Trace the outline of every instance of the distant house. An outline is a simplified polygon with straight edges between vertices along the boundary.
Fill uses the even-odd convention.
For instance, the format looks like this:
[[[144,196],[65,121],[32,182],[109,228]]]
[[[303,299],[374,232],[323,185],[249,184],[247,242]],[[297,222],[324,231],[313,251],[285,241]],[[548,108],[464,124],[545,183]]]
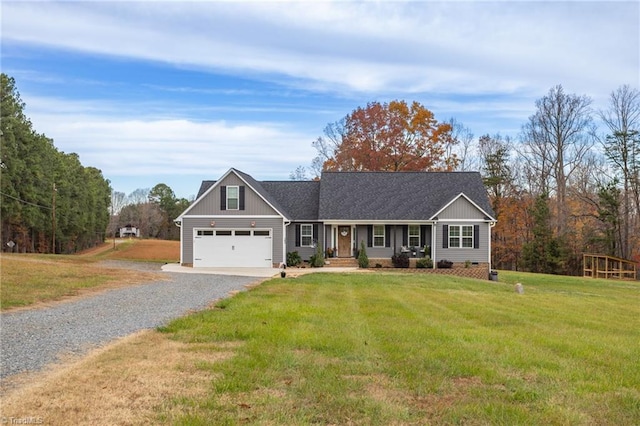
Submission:
[[[455,263],[491,266],[491,230],[496,220],[479,172],[324,172],[318,181],[258,181],[249,175],[232,168],[216,181],[203,181],[196,199],[175,221],[181,228],[181,264],[195,267],[275,267],[286,262],[287,252],[297,251],[305,261],[316,252],[318,245],[324,253],[329,252],[340,258],[354,258],[361,243],[365,245],[369,259],[389,259],[400,251],[416,257],[428,255],[436,262],[445,259]]]
[[[128,224],[124,227],[120,228],[119,233],[120,237],[123,238],[140,237],[140,231],[137,227],[130,225],[132,224]]]

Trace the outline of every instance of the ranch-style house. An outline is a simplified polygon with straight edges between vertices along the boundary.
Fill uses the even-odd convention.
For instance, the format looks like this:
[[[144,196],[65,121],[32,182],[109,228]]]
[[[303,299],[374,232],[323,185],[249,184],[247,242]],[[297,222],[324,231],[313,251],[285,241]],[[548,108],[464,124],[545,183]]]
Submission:
[[[279,267],[286,263],[287,253],[297,251],[303,260],[308,260],[320,247],[323,253],[340,258],[354,258],[362,242],[373,265],[377,260],[386,265],[393,255],[404,252],[413,257],[431,256],[435,269],[439,260],[447,260],[453,263],[491,267],[491,230],[496,220],[479,172],[323,172],[319,181],[258,181],[248,174],[231,167],[218,181],[203,181],[196,199],[175,221],[181,229],[181,265],[195,267]]]

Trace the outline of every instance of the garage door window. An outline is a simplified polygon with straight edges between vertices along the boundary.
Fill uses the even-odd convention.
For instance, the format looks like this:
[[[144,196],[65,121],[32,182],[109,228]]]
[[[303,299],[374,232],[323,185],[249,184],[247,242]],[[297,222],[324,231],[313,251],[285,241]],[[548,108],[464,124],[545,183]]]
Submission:
[[[213,230],[198,230],[197,233],[198,236],[213,236]]]
[[[232,235],[232,231],[230,230],[217,230],[216,232],[216,236],[230,236]]]
[[[236,236],[251,236],[251,231],[249,230],[236,230],[235,233]]]
[[[270,231],[268,230],[255,230],[254,232],[254,236],[270,236]]]

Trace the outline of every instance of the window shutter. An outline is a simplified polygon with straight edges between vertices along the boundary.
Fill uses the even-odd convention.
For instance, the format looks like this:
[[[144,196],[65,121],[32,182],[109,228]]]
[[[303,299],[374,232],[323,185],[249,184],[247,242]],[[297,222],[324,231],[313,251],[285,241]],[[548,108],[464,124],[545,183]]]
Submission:
[[[391,247],[391,227],[390,225],[386,225],[385,228],[385,247]]]
[[[314,224],[313,227],[313,240],[317,242],[318,242],[318,224]]]
[[[220,193],[220,209],[222,210],[226,210],[226,186],[221,186]]]
[[[300,224],[296,224],[295,227],[295,245],[296,247],[300,247],[301,233]]]
[[[240,186],[239,189],[239,210],[245,210],[245,186]]]
[[[367,247],[373,247],[373,225],[368,225],[368,234],[367,243]]]
[[[423,247],[427,245],[429,245],[427,241],[427,226],[425,225],[421,225],[420,228],[420,238],[421,244]]]
[[[403,246],[407,246],[408,244],[408,225],[404,225],[402,229],[402,244]]]
[[[442,230],[443,228],[443,237],[442,248],[448,248],[448,238],[449,240],[448,233],[448,225],[443,225]]]
[[[474,249],[478,249],[480,248],[479,239],[479,225],[474,225]]]

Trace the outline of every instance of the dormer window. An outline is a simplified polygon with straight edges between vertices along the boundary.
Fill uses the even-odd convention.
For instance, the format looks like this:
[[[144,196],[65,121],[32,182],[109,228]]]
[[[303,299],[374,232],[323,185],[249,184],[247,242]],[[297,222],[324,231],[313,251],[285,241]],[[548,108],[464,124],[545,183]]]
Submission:
[[[239,186],[227,186],[226,195],[226,204],[227,210],[239,210]]]

